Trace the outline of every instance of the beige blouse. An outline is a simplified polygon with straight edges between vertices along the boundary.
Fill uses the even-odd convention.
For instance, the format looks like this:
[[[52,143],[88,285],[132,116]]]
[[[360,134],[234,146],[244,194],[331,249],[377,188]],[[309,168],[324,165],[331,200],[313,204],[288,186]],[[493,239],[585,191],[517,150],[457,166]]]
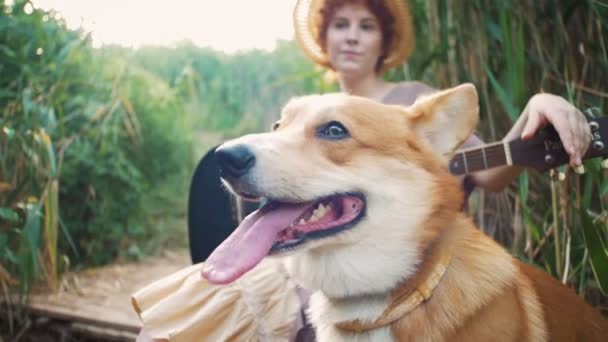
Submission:
[[[200,276],[201,263],[181,270],[151,284],[132,295],[132,304],[143,324],[143,328],[152,338],[173,341],[288,341],[293,339],[294,328],[300,318],[300,302],[295,285],[288,277],[283,265],[274,259],[265,259],[253,269],[231,284],[222,286],[210,284]]]

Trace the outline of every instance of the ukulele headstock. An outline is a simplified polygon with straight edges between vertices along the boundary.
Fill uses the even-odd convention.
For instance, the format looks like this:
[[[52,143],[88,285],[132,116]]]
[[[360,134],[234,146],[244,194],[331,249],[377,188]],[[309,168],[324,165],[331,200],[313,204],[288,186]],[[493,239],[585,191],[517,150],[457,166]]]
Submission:
[[[535,168],[539,171],[545,171],[568,163],[570,159],[562,144],[558,134],[552,126],[550,126],[538,132],[530,141],[524,141],[517,139],[509,143],[513,164]],[[608,117],[590,118],[589,123],[592,140],[588,149],[583,159],[588,159],[598,157],[608,157]],[[608,167],[608,159],[602,161],[602,167]],[[581,172],[580,168],[577,172]]]

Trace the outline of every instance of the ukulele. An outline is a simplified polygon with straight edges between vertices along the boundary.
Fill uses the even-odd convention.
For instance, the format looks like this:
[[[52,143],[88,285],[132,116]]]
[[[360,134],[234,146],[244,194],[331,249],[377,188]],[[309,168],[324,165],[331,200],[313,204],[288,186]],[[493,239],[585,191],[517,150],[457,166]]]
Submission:
[[[551,125],[539,131],[531,140],[524,141],[519,138],[506,142],[497,142],[477,147],[460,150],[454,155],[449,164],[449,169],[452,174],[457,175],[467,174],[476,171],[488,169],[504,165],[514,165],[530,167],[542,172],[569,162],[570,157],[564,149],[558,134]],[[608,157],[608,117],[601,117],[588,120],[592,136],[592,140],[583,160],[598,157]],[[608,167],[608,158],[602,162],[602,167]]]

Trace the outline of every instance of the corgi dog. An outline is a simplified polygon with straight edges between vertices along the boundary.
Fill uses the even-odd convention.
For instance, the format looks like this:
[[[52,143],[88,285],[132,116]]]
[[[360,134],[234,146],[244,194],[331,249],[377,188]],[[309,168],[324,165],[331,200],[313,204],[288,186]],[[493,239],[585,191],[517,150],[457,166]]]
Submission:
[[[477,229],[461,210],[464,201],[461,181],[448,172],[447,163],[456,149],[472,132],[478,121],[478,97],[474,85],[465,84],[423,97],[409,107],[386,105],[364,98],[339,94],[313,95],[289,100],[272,132],[248,135],[225,143],[215,151],[221,167],[223,180],[232,192],[246,199],[266,198],[266,204],[248,216],[206,261],[203,276],[212,283],[228,284],[255,266],[266,256],[281,257],[291,277],[312,293],[308,314],[320,341],[608,341],[608,321],[572,291],[539,269],[520,262],[493,240]]]

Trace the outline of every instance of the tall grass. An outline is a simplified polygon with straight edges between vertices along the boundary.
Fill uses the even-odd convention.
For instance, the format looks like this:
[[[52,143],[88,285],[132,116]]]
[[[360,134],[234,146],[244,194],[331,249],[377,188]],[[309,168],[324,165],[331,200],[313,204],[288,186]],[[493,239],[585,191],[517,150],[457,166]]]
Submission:
[[[64,22],[53,13],[36,9],[27,1],[16,1],[10,6],[0,1],[0,279],[5,290],[10,284],[18,287],[25,295],[38,280],[43,280],[50,288],[57,288],[61,271],[69,267],[104,264],[120,257],[136,256],[144,252],[147,241],[161,230],[155,217],[183,211],[172,207],[186,192],[189,175],[194,166],[190,129],[192,122],[173,89],[164,80],[130,63],[125,56],[116,54],[110,49],[93,49],[86,33],[66,29]],[[175,187],[172,193],[156,191],[168,185]]]
[[[206,48],[201,48],[185,42],[172,49],[160,47],[144,47],[134,52],[130,59],[134,63],[151,72],[155,73],[172,85],[189,110],[197,114],[196,126],[207,131],[221,132],[226,138],[254,131],[266,130],[278,119],[282,105],[292,96],[335,89],[335,85],[330,85],[322,79],[323,71],[312,66],[292,41],[281,41],[273,52],[255,50],[228,55]]]

